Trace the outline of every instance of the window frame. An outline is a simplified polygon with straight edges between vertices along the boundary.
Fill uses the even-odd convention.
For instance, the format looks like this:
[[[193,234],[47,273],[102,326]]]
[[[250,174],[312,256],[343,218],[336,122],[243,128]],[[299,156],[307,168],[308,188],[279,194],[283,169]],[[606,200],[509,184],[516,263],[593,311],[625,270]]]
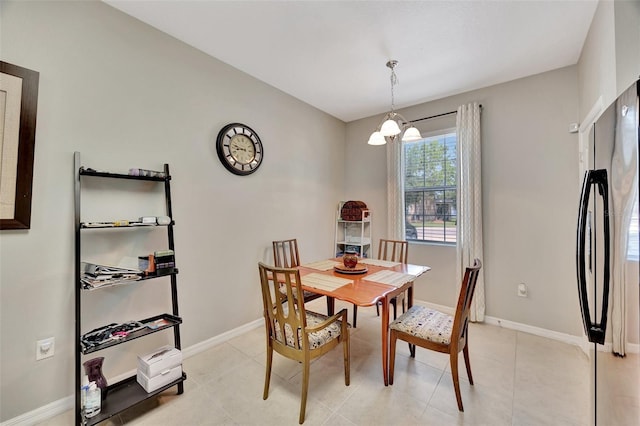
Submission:
[[[456,139],[455,150],[455,170],[456,174],[455,185],[445,185],[428,187],[424,187],[429,192],[435,192],[440,190],[444,192],[451,191],[455,191],[455,203],[456,207],[455,212],[456,224],[454,228],[457,234],[457,215],[459,174],[458,168],[459,166],[457,146],[457,140],[458,136],[456,127],[448,126],[426,132],[421,130],[422,140],[446,135],[455,134]],[[453,247],[457,247],[457,235],[454,241],[414,239],[410,239],[406,237],[407,233],[406,224],[411,222],[407,219],[410,216],[407,210],[406,194],[411,191],[407,191],[406,180],[406,165],[407,161],[406,154],[406,144],[418,142],[417,140],[410,142],[402,142],[402,167],[403,203],[402,210],[404,214],[405,220],[404,226],[405,230],[405,238],[409,243],[414,244]],[[443,226],[442,235],[445,239],[446,221]],[[418,190],[414,192],[424,193],[426,190]]]

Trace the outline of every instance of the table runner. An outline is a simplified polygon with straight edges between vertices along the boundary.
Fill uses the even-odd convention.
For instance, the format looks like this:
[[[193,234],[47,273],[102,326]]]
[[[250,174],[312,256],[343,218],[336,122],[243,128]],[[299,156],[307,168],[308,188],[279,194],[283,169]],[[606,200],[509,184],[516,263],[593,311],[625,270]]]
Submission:
[[[406,283],[413,281],[416,277],[410,274],[406,274],[398,272],[392,271],[384,270],[373,274],[366,277],[366,280],[391,285],[397,287],[401,286]]]
[[[352,284],[354,282],[348,279],[321,274],[317,273],[313,273],[305,275],[301,278],[303,285],[310,287],[321,289],[327,291],[332,291],[338,288],[348,284]]]
[[[364,259],[359,259],[359,263],[361,263],[375,266],[388,267],[392,267],[400,265],[402,263],[383,260],[374,259],[362,258]]]
[[[320,261],[317,261],[302,265],[300,266],[304,267],[317,270],[324,271],[332,270],[336,265],[340,265],[340,263],[332,260],[324,260]]]

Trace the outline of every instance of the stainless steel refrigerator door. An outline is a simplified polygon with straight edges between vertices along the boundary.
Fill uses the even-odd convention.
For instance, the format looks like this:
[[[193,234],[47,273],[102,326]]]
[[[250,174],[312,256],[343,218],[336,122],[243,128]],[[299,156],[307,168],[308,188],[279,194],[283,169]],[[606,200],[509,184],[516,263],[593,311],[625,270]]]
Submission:
[[[624,357],[616,356],[612,351],[615,323],[615,288],[636,287],[636,294],[624,302],[624,321],[638,322],[640,306],[637,290],[638,284],[637,262],[634,274],[627,274],[623,281],[616,280],[616,257],[620,259],[619,238],[621,232],[628,232],[630,227],[620,224],[623,211],[620,207],[619,189],[616,185],[620,182],[620,167],[616,160],[616,149],[638,148],[640,129],[638,117],[640,82],[636,82],[633,88],[636,94],[635,101],[614,102],[598,117],[589,134],[589,171],[583,184],[583,198],[580,202],[577,257],[577,272],[580,301],[585,332],[591,343],[589,353],[591,368],[590,386],[591,398],[591,424],[610,426],[640,425],[640,360],[637,354],[629,353]],[[630,112],[635,119],[637,134],[621,138],[620,120],[628,120]],[[637,343],[637,325],[632,327],[636,332],[628,335],[628,342]],[[637,188],[637,153],[635,163],[636,176],[634,181]],[[607,226],[611,226],[609,237],[605,230]],[[607,225],[606,217],[612,224]],[[621,111],[626,106],[627,111]]]

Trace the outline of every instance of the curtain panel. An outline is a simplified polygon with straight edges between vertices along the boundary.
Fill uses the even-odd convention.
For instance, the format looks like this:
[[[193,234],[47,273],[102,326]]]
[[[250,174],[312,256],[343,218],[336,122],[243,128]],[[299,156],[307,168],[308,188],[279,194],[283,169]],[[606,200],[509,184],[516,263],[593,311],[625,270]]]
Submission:
[[[460,285],[466,267],[473,265],[475,257],[479,259],[486,265],[483,256],[482,203],[481,180],[481,145],[480,106],[476,101],[459,107],[457,111],[456,123],[457,137],[457,225],[456,229],[457,243],[457,284]],[[470,311],[470,320],[476,322],[483,322],[485,313],[485,301],[484,276],[483,270],[480,270]]]
[[[404,221],[404,182],[403,175],[404,171],[403,152],[403,145],[399,138],[394,138],[391,142],[386,144],[387,154],[387,238],[395,240],[405,240]]]

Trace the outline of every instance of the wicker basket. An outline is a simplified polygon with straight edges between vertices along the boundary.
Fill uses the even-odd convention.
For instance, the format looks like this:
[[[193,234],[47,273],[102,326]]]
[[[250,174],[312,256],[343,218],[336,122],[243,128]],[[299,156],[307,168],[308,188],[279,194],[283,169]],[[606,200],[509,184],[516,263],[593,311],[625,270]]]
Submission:
[[[366,204],[361,201],[347,201],[342,205],[341,212],[341,219],[347,221],[360,221],[366,219],[369,215],[369,211]]]

